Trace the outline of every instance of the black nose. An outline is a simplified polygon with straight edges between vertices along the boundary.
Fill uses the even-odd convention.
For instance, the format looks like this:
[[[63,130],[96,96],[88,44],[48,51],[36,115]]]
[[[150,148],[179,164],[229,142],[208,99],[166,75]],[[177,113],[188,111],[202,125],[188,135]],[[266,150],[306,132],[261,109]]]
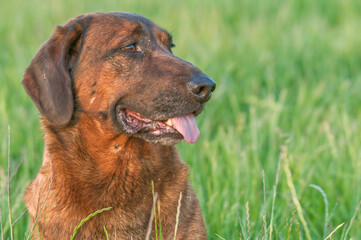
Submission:
[[[206,76],[202,75],[197,75],[193,77],[192,77],[187,84],[188,89],[196,98],[200,103],[203,103],[209,100],[211,96],[211,92],[215,91],[216,86],[215,82],[213,80]]]

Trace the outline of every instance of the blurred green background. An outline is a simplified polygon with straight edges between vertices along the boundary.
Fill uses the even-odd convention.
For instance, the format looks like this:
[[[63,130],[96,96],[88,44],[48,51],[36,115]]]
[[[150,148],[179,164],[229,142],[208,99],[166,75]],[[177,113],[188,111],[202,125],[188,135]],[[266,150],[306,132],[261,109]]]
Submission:
[[[217,82],[217,88],[205,110],[197,119],[201,134],[199,141],[193,145],[182,143],[178,145],[182,157],[190,166],[190,180],[199,198],[210,239],[324,239],[343,222],[330,239],[361,239],[361,213],[357,211],[361,198],[361,49],[361,1],[357,0],[223,0],[143,1],[127,0],[79,1],[0,0],[0,201],[2,225],[1,235],[6,239],[10,237],[7,197],[8,125],[11,129],[11,197],[13,222],[25,209],[22,199],[25,187],[35,176],[41,164],[43,144],[38,111],[23,89],[21,83],[23,73],[42,43],[48,39],[56,25],[62,25],[69,19],[86,12],[103,11],[119,11],[140,13],[173,33],[176,46],[174,53],[199,67]],[[13,227],[15,239],[23,239],[29,231],[28,217],[26,213]],[[296,209],[297,202],[301,208]],[[280,169],[277,175],[279,161]]]

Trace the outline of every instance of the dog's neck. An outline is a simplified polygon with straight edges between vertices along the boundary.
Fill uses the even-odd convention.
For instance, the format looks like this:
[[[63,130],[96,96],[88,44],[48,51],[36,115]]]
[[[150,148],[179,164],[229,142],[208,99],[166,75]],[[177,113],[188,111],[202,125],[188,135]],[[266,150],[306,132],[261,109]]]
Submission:
[[[62,192],[70,198],[76,198],[78,201],[69,201],[80,203],[85,211],[92,211],[95,206],[109,207],[118,204],[130,204],[138,201],[151,200],[152,180],[156,188],[162,188],[167,181],[176,179],[180,185],[187,184],[187,167],[180,159],[175,146],[166,146],[154,143],[150,143],[141,139],[127,136],[122,134],[115,134],[113,129],[104,127],[84,116],[76,128],[69,127],[61,129],[56,129],[44,123],[45,137],[45,144],[43,162],[43,168],[51,169],[54,178],[53,185],[54,190]],[[147,187],[134,196],[134,188],[143,188]]]

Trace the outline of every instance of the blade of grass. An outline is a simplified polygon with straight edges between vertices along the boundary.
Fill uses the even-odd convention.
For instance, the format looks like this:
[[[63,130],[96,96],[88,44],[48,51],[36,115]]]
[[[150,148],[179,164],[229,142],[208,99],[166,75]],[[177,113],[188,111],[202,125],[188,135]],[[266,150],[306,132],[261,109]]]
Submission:
[[[42,224],[42,227],[41,240],[43,239],[45,231],[45,224],[44,224]],[[46,219],[46,204],[44,207],[44,213],[43,216],[44,214],[43,222],[45,223]]]
[[[329,216],[328,218],[328,202],[326,193],[324,192],[322,188],[316,185],[312,184],[310,184],[309,187],[311,187],[315,189],[321,193],[322,194],[325,205],[325,221],[324,225],[323,238],[325,238],[327,233],[327,228]]]
[[[181,204],[182,196],[182,192],[180,192],[180,196],[179,196],[177,209],[176,220],[175,231],[174,236],[174,240],[176,240],[176,237],[178,228],[179,220],[180,212]]]
[[[282,148],[282,157],[284,161],[284,170],[286,174],[286,180],[288,185],[291,192],[292,199],[294,203],[296,206],[298,215],[302,224],[303,225],[306,236],[307,239],[310,240],[312,239],[308,228],[307,223],[305,220],[302,210],[299,200],[298,201],[296,190],[292,180],[292,176],[291,172],[289,168],[289,164],[287,148],[288,147],[284,146]]]
[[[151,214],[148,225],[148,229],[146,235],[145,240],[149,240],[150,238],[151,233],[152,229],[152,225],[154,217],[154,208],[155,208],[158,196],[159,195],[155,192],[153,196],[153,203],[151,211]],[[153,183],[152,181],[152,185],[153,187]]]
[[[82,220],[81,221],[75,228],[71,237],[70,236],[70,240],[73,240],[76,234],[76,233],[83,224],[93,217],[105,211],[108,211],[112,209],[112,207],[109,207],[105,208],[98,210],[93,213],[92,213]]]
[[[8,126],[8,202],[9,216],[10,234],[11,240],[15,239],[14,238],[12,223],[12,216],[11,203],[10,186],[10,180],[11,182],[10,173],[10,168],[11,170],[10,163],[10,141],[10,126]]]
[[[43,203],[36,217],[32,226],[29,234],[27,238],[27,240],[29,240],[33,232],[37,222],[38,218],[40,215],[45,205],[47,199],[49,195],[53,180],[53,174],[50,179],[50,181],[49,185],[48,190]]]
[[[106,237],[107,240],[109,240],[109,236],[107,231],[104,225],[104,230]]]
[[[160,201],[157,202],[158,210],[159,224],[159,239],[162,240],[162,229],[161,220],[160,215],[161,217],[160,212]]]
[[[290,222],[289,229],[288,227],[287,240],[291,239],[290,238],[290,235],[292,230],[293,222],[294,221],[297,210],[297,208],[295,208],[292,214],[292,216]]]
[[[274,209],[276,196],[278,183],[279,179],[280,169],[281,167],[282,155],[281,153],[278,162],[277,170],[276,174],[276,178],[275,183],[273,187],[273,194],[272,205],[271,214],[270,225],[269,236],[269,240],[271,240],[272,239],[273,225]]]
[[[246,216],[247,226],[248,236],[247,240],[249,240],[251,237],[250,220],[250,214],[249,207],[249,203],[247,200],[246,205]]]
[[[238,211],[237,214],[238,219],[241,229],[241,236],[243,236],[246,240],[246,238],[243,226],[242,225],[241,217],[240,216]]]
[[[10,176],[10,181],[11,181],[18,171],[23,161],[23,159],[21,159],[13,170]],[[4,193],[7,188],[8,180],[7,178],[7,182],[0,191],[0,196]]]
[[[20,217],[17,217],[14,221],[12,225],[13,225],[13,228],[15,224],[27,213],[27,209],[26,209],[18,216]]]
[[[347,222],[345,225],[345,227],[342,232],[340,240],[341,239],[342,240],[346,239],[345,236],[346,231],[348,226]]]
[[[157,222],[156,207],[156,203],[158,202],[152,202],[154,203],[153,206],[154,216],[155,230],[155,234],[156,240],[158,240],[158,231]],[[153,201],[155,198],[154,183],[152,180],[152,189]]]
[[[345,234],[344,239],[346,239],[351,228],[353,224],[353,223],[358,211],[359,211],[361,203],[361,201],[360,201],[355,210],[353,217],[351,219]]]
[[[301,239],[300,229],[300,225],[297,221],[296,223],[296,228],[297,238],[298,240]]]
[[[332,237],[332,236],[338,229],[342,227],[345,223],[343,223],[339,224],[327,237],[323,240],[326,240]]]
[[[265,219],[263,215],[262,219],[263,217],[263,224],[258,235],[256,239],[261,239],[262,233],[263,229],[264,231],[265,223]],[[264,236],[262,239],[263,239],[266,237]]]
[[[267,239],[267,224],[266,209],[267,211],[266,206],[266,196],[265,181],[265,174],[264,170],[262,170],[263,186],[264,202],[264,218],[263,216],[264,223],[265,239]]]
[[[4,235],[3,226],[2,217],[1,208],[0,211],[0,224],[1,236],[1,240],[4,240]]]
[[[223,240],[227,240],[216,233],[214,234],[219,238]]]

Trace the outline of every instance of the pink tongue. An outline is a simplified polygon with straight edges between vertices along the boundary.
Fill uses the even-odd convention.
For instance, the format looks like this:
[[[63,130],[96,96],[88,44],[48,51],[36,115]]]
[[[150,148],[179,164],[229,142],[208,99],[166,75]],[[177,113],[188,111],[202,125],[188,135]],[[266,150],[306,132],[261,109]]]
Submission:
[[[172,118],[172,123],[174,128],[183,135],[184,139],[189,143],[194,143],[196,142],[198,138],[200,133],[196,123],[194,114],[188,114],[188,115]]]

